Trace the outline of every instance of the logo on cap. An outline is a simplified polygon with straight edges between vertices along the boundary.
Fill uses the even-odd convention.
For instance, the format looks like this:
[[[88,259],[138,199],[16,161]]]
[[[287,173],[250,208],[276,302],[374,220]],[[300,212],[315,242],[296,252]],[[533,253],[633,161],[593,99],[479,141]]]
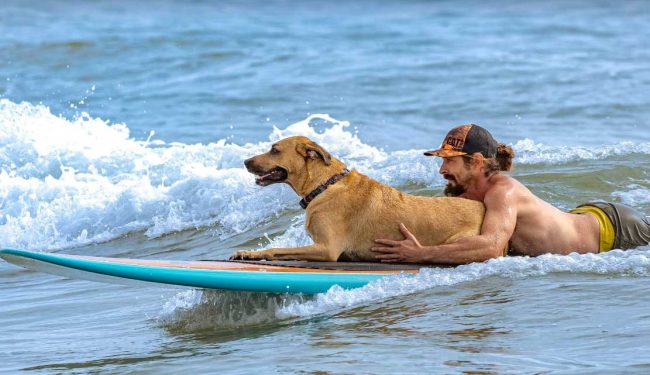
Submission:
[[[484,157],[489,158],[496,156],[496,152],[498,144],[487,130],[475,124],[469,124],[456,127],[449,131],[444,140],[440,149],[423,153],[428,156],[434,156],[447,157],[479,153],[481,153]]]

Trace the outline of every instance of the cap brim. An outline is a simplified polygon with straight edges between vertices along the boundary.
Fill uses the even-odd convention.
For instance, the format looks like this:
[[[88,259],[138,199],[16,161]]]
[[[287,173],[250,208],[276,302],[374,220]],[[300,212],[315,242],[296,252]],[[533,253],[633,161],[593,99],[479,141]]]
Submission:
[[[429,156],[449,157],[456,156],[466,155],[467,153],[461,151],[438,149],[439,150],[435,150],[424,152],[424,155]]]

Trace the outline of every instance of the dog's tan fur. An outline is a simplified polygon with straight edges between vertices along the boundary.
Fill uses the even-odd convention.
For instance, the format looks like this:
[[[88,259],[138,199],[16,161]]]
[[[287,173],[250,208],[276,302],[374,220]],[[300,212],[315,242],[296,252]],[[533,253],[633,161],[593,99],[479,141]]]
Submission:
[[[399,224],[403,223],[419,240],[422,245],[433,245],[452,242],[462,237],[479,234],[485,209],[481,202],[460,198],[413,196],[396,190],[354,170],[314,198],[306,209],[306,229],[314,241],[314,245],[292,248],[274,248],[258,251],[238,251],[230,259],[249,259],[327,261],[347,260],[352,261],[376,261],[375,254],[370,249],[378,237],[399,240],[404,238],[399,229]],[[246,165],[249,171],[258,175],[264,174],[278,167],[285,168],[288,177],[282,182],[289,184],[299,196],[304,197],[332,176],[343,172],[346,166],[308,138],[299,136],[284,139],[274,144],[272,150],[247,160]]]

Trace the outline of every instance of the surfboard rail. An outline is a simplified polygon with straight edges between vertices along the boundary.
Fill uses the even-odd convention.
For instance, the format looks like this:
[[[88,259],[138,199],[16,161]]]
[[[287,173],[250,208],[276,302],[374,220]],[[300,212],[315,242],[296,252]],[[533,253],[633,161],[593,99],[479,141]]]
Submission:
[[[24,268],[65,277],[105,282],[128,283],[137,281],[187,287],[277,293],[294,293],[313,294],[325,292],[335,285],[345,289],[357,288],[386,276],[417,273],[421,266],[415,265],[387,265],[366,263],[350,264],[347,268],[343,265],[326,262],[257,262],[221,260],[207,261],[156,260],[100,257],[52,253],[13,249],[1,249],[0,256],[5,261]]]

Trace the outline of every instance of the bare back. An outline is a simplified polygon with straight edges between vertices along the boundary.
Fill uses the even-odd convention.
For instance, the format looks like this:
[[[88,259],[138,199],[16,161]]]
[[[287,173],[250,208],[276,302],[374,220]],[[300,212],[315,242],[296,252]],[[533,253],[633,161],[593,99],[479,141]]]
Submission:
[[[516,209],[516,224],[510,240],[510,253],[522,255],[535,256],[550,252],[559,254],[599,252],[599,227],[595,218],[590,215],[580,215],[563,212],[534,195],[530,190],[512,177],[498,174],[490,177],[490,189],[500,189],[507,190],[511,197]],[[491,207],[487,207],[488,212]]]

